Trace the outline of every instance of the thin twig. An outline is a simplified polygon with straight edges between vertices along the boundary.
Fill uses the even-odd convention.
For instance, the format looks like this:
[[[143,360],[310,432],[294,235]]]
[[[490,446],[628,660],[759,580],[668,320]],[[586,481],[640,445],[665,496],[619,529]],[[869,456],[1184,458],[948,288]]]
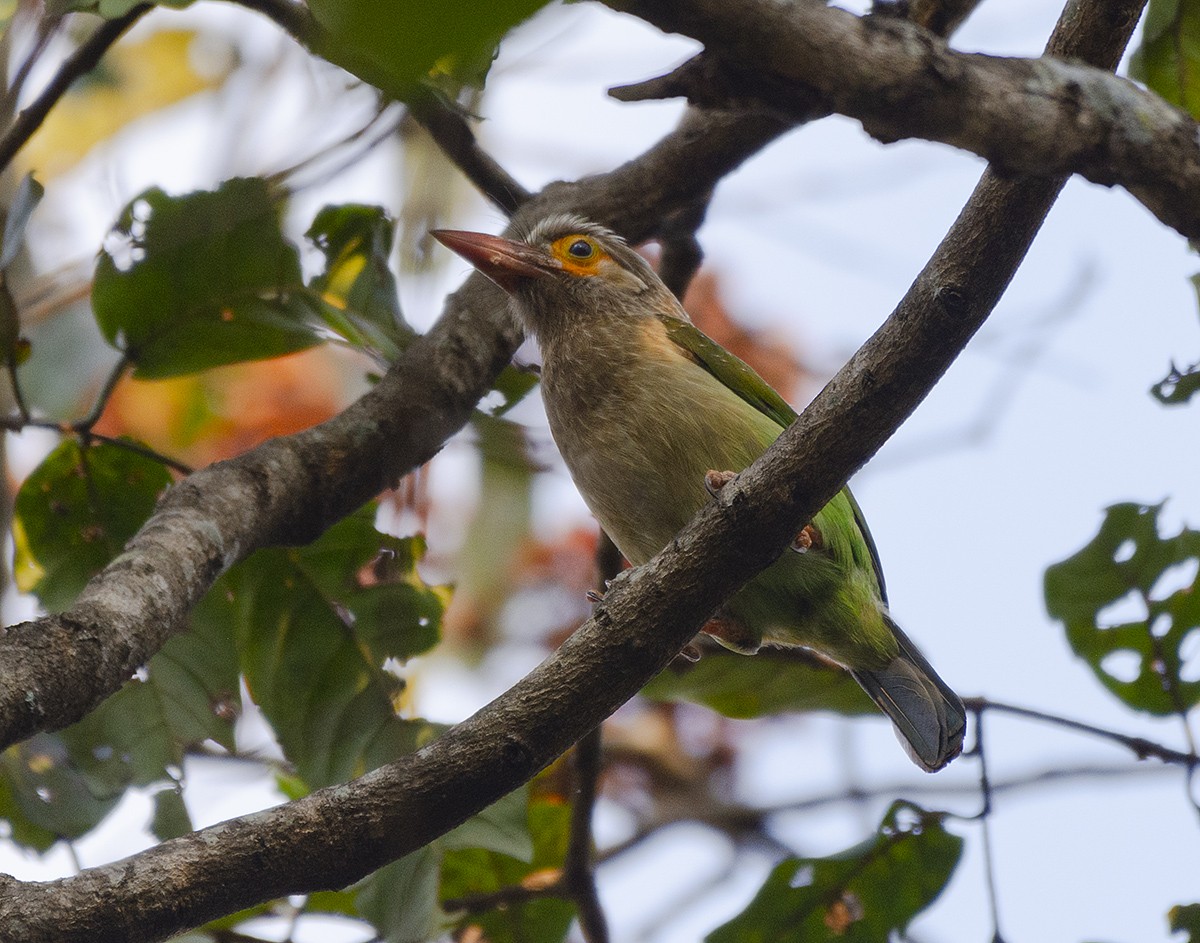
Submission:
[[[704,221],[712,195],[711,191],[672,214],[664,222],[661,234],[662,254],[658,273],[663,281],[676,297],[682,300],[687,288],[703,260],[703,252],[696,233]]]
[[[1001,932],[993,844],[991,830],[991,816],[993,809],[993,791],[988,769],[985,744],[983,711],[978,709],[974,712],[975,722],[975,743],[973,752],[979,762],[979,786],[982,799],[982,807],[977,817],[982,829],[985,880],[993,929],[992,943],[1003,943],[1003,937]]]
[[[118,384],[132,365],[132,361],[124,353],[114,366],[107,377],[92,407],[84,417],[72,423],[71,428],[77,432],[89,434],[100,418]]]
[[[63,16],[46,16],[39,18],[35,27],[36,38],[33,46],[21,63],[0,100],[0,114],[6,122],[12,119],[22,90],[34,66],[44,53],[54,35],[62,24]]]
[[[982,698],[964,698],[964,704],[968,710],[978,713],[991,710],[1052,724],[1085,733],[1120,744],[1134,753],[1139,759],[1156,758],[1166,763],[1183,766],[1190,770],[1200,764],[1200,756],[1171,748],[1142,737],[1129,735],[1046,712]]]
[[[9,129],[0,140],[0,171],[6,169],[14,157],[41,125],[52,108],[63,96],[76,79],[91,71],[106,52],[128,28],[152,8],[152,4],[140,4],[119,18],[105,21],[63,64],[48,85],[29,107],[21,111]]]
[[[81,440],[85,441],[95,440],[134,453],[158,462],[186,477],[193,473],[194,469],[188,465],[161,453],[148,446],[133,440],[105,435],[91,430],[79,433]]]
[[[564,898],[568,896],[565,885],[559,880],[545,886],[529,887],[522,885],[510,885],[494,891],[477,893],[443,901],[443,909],[449,913],[459,912],[469,914],[485,913],[496,909],[505,908],[526,903],[546,897],[560,897]]]
[[[463,115],[431,92],[418,96],[408,103],[410,115],[427,131],[444,153],[479,190],[501,209],[511,215],[533,195],[479,146],[474,134]]]

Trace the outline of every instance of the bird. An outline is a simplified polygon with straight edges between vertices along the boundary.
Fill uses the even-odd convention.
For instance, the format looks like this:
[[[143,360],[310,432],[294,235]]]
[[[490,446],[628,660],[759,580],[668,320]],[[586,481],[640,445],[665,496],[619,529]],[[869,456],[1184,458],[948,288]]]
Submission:
[[[586,505],[627,560],[636,567],[654,557],[726,483],[756,460],[797,416],[793,408],[750,367],[699,330],[647,261],[623,239],[603,226],[575,214],[555,212],[513,227],[514,239],[463,230],[433,230],[431,235],[504,290],[527,331],[535,336],[542,355],[541,391],[551,434]],[[703,629],[733,651],[751,655],[764,644],[806,647],[845,667],[894,724],[898,737],[915,763],[929,773],[941,769],[962,751],[966,720],[963,704],[891,617],[878,552],[860,508],[848,488],[843,488],[798,534],[791,548],[727,601]]]

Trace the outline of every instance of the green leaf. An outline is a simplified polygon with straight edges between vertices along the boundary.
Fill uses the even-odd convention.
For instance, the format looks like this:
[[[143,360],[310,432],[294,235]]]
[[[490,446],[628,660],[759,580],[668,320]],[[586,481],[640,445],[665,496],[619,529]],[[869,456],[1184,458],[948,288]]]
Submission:
[[[1182,680],[1184,642],[1200,625],[1200,594],[1196,571],[1200,566],[1200,533],[1186,528],[1173,537],[1164,538],[1159,535],[1158,516],[1161,507],[1126,503],[1109,507],[1097,537],[1075,555],[1046,569],[1045,594],[1049,614],[1063,622],[1073,651],[1087,662],[1101,682],[1127,705],[1157,715],[1175,714],[1200,702],[1200,682]],[[1165,593],[1158,585],[1164,574],[1181,575],[1189,570],[1189,585]],[[1104,610],[1119,602],[1137,617],[1120,623]]]
[[[539,384],[539,375],[531,369],[522,369],[509,364],[502,370],[492,389],[502,396],[502,402],[490,408],[489,415],[498,418],[503,416],[526,397]]]
[[[415,0],[399,5],[383,0],[311,0],[309,7],[321,27],[312,44],[314,51],[392,96],[404,100],[416,91],[419,81],[434,71],[477,71],[480,60],[490,58],[490,51],[507,31],[546,4],[546,0],[495,0],[489,3],[466,6],[431,0]]]
[[[436,842],[382,868],[361,884],[355,900],[359,913],[376,927],[385,943],[421,943],[431,938],[437,925],[439,913],[437,905],[441,852]]]
[[[1176,905],[1169,911],[1168,916],[1169,927],[1172,933],[1187,933],[1187,943],[1200,943],[1200,904]]]
[[[1168,101],[1188,111],[1194,116],[1200,115],[1200,0],[1151,0],[1143,25],[1142,41],[1130,59],[1130,76],[1144,83]]]
[[[6,269],[15,258],[23,244],[26,225],[30,216],[44,194],[44,188],[34,177],[32,173],[27,173],[18,186],[10,202],[0,238],[0,270]]]
[[[705,705],[729,717],[750,718],[790,711],[828,711],[848,716],[874,715],[876,711],[867,696],[847,672],[798,649],[764,649],[752,657],[714,648],[705,650],[699,662],[672,665],[648,684],[641,693],[655,700],[672,702],[687,701]]]
[[[493,804],[448,833],[442,839],[443,846],[448,850],[469,849],[480,849],[505,855],[527,863],[532,860],[534,849],[527,820],[529,804],[528,788],[522,786]]]
[[[177,788],[167,788],[156,793],[154,799],[155,809],[151,825],[152,833],[162,841],[188,834],[192,831],[192,823],[183,801],[183,791]]]
[[[200,617],[233,626],[246,684],[274,729],[285,754],[311,789],[344,781],[415,750],[437,734],[436,728],[423,722],[397,718],[393,701],[402,693],[402,682],[383,667],[386,659],[408,657],[435,642],[448,590],[423,584],[414,569],[422,547],[416,541],[399,541],[374,531],[372,505],[335,526],[309,548],[261,551],[222,578],[207,597]],[[378,557],[382,566],[368,565]]]
[[[26,846],[43,852],[59,839],[75,839],[89,832],[115,807],[123,792],[77,765],[62,737],[57,734],[39,733],[25,742],[9,748],[0,757],[0,805],[12,830],[12,839]]]
[[[72,12],[92,12],[107,19],[118,19],[147,0],[46,0],[46,14],[61,15]],[[194,0],[157,0],[156,5],[171,8],[181,9],[191,5]]]
[[[570,806],[559,800],[541,798],[528,804],[527,830],[532,842],[532,857],[524,860],[484,849],[464,849],[447,853],[442,866],[441,896],[443,901],[492,892],[538,879],[549,880],[556,878],[563,865],[569,840]],[[460,932],[469,926],[480,927],[484,938],[496,943],[522,943],[530,941],[557,943],[565,938],[574,913],[572,904],[560,899],[548,897],[484,913],[457,917],[456,927]]]
[[[943,829],[940,816],[899,801],[890,809],[874,837],[838,855],[824,858],[791,858],[778,865],[744,912],[706,937],[708,943],[884,943],[905,930],[913,918],[931,904],[943,890],[959,861],[964,841]]]
[[[20,590],[34,592],[49,611],[61,611],[71,604],[88,580],[116,556],[153,510],[158,496],[170,483],[170,476],[162,465],[137,453],[104,442],[83,450],[77,442],[68,440],[59,445],[23,483],[15,500],[16,571]]]
[[[320,211],[306,235],[325,256],[325,271],[311,280],[309,287],[320,296],[322,313],[329,327],[353,345],[378,355],[385,362],[392,362],[416,334],[402,316],[395,280],[388,266],[395,225],[379,206],[352,205],[326,207]]]
[[[1187,403],[1193,396],[1200,392],[1200,362],[1180,370],[1173,362],[1167,375],[1151,387],[1150,392],[1163,405],[1179,405]]]
[[[303,285],[297,251],[281,234],[277,207],[265,182],[257,178],[227,180],[218,190],[171,197],[155,187],[142,193],[125,208],[98,259],[91,298],[97,321],[108,342],[122,348],[135,365],[135,377],[164,378],[243,361],[269,358],[314,346],[321,342],[319,319]]]

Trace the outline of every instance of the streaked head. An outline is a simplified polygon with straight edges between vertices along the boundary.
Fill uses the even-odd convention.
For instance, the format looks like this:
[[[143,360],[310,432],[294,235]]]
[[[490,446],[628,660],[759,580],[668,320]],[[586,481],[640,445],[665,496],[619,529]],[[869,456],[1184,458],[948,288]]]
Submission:
[[[656,305],[673,303],[673,298],[645,260],[614,232],[572,214],[553,214],[535,223],[517,240],[468,231],[436,230],[430,234],[475,266],[479,271],[509,293],[529,329],[540,336],[588,316],[652,313]]]

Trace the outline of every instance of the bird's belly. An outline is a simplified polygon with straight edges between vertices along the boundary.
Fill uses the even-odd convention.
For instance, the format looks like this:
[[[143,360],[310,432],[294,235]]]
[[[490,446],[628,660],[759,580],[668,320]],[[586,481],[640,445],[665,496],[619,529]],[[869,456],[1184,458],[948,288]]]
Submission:
[[[777,425],[705,374],[695,380],[668,384],[662,381],[633,386],[610,395],[583,416],[574,410],[557,410],[548,398],[547,410],[552,432],[575,483],[592,513],[631,563],[642,564],[662,549],[710,498],[703,481],[709,469],[740,471],[755,460],[781,431]]]

